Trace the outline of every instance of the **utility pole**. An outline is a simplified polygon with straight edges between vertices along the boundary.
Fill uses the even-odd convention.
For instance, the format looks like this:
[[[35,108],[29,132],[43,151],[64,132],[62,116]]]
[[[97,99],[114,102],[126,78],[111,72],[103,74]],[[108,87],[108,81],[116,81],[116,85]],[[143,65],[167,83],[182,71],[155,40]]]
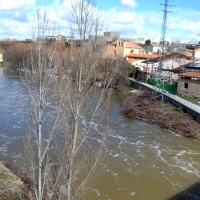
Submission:
[[[175,5],[169,5],[169,0],[165,0],[165,3],[164,4],[160,4],[164,6],[163,15],[163,19],[161,31],[160,46],[161,47],[160,51],[159,55],[160,54],[158,69],[157,76],[157,83],[158,85],[158,81],[161,80],[161,73],[163,66],[163,61],[165,58],[165,43],[166,37],[167,21],[167,14],[172,11],[168,11],[168,7],[171,7]],[[163,86],[162,88],[162,101],[163,99]]]

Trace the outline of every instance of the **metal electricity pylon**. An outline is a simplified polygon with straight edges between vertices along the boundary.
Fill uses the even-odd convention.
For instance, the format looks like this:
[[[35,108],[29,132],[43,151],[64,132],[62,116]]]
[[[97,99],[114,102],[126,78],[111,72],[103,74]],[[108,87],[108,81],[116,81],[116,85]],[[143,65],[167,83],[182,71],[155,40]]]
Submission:
[[[158,68],[157,75],[157,84],[159,79],[160,81],[161,79],[161,73],[163,66],[163,61],[165,58],[165,45],[166,37],[167,21],[167,14],[172,11],[168,11],[168,7],[171,7],[175,5],[169,5],[169,0],[165,0],[165,3],[164,4],[160,4],[164,6],[163,14],[163,18],[161,31],[160,46],[161,47],[160,50],[159,55],[160,55]],[[163,88],[162,90],[162,101],[163,99]]]
[[[169,0],[165,0],[165,3],[160,5],[164,5],[163,16],[162,26],[161,30],[160,45],[161,49],[160,47],[160,54],[159,52],[160,56],[158,69],[158,73],[160,76],[159,72],[161,73],[162,66],[162,62],[164,58],[165,52],[165,43],[166,37],[167,21],[167,14],[172,11],[168,11],[168,7],[171,7],[175,5],[170,5],[168,4]]]

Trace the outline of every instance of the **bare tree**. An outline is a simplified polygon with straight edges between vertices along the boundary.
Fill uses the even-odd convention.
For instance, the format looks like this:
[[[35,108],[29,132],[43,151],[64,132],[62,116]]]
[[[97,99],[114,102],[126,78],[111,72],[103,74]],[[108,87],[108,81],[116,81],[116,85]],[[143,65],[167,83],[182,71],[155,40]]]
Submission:
[[[95,1],[76,0],[71,2],[72,6],[71,30],[78,40],[78,43],[72,43],[69,48],[68,55],[64,63],[71,69],[72,73],[66,75],[63,71],[63,64],[62,49],[59,43],[53,42],[47,45],[45,40],[45,36],[54,34],[54,28],[49,22],[45,12],[38,11],[36,19],[35,30],[37,41],[35,42],[30,55],[25,64],[31,73],[26,73],[26,83],[29,90],[31,102],[30,104],[31,108],[32,123],[26,142],[26,154],[30,165],[29,174],[33,184],[34,195],[37,200],[48,199],[66,199],[71,200],[83,199],[91,186],[92,180],[98,173],[102,165],[106,147],[108,132],[108,126],[106,114],[109,106],[110,94],[109,87],[114,76],[114,68],[106,71],[104,74],[104,82],[106,83],[102,89],[95,88],[91,83],[97,79],[99,70],[99,64],[103,54],[106,43],[100,34],[102,30],[103,26],[102,16],[95,6]],[[89,34],[94,36],[92,40],[88,40]],[[96,138],[94,143],[93,138]],[[60,77],[57,77],[58,73]]]
[[[97,79],[99,63],[102,57],[106,43],[100,34],[102,30],[104,21],[102,21],[102,16],[95,6],[95,1],[76,0],[71,2],[72,4],[72,11],[70,27],[71,31],[78,40],[78,44],[76,43],[70,46],[70,58],[71,68],[73,72],[70,78],[63,84],[61,89],[63,98],[62,106],[68,105],[68,109],[63,110],[63,123],[65,126],[65,154],[69,158],[65,161],[64,159],[66,168],[65,173],[67,172],[65,180],[68,200],[77,199],[81,199],[85,194],[94,175],[96,175],[98,167],[100,166],[105,152],[106,142],[108,131],[106,116],[106,112],[109,104],[109,99],[110,95],[108,90],[108,86],[97,93],[97,89],[89,84]],[[99,142],[95,144],[95,147],[92,147],[94,153],[90,150],[91,136],[96,137],[100,137]],[[112,77],[108,72],[104,79],[107,82],[111,81]],[[104,119],[104,127],[99,126]],[[86,120],[86,125],[82,125],[84,120]],[[89,41],[89,35],[93,35]],[[73,78],[74,82],[71,81]],[[101,134],[98,133],[99,130]]]
[[[48,192],[49,194],[48,188],[49,189],[47,182],[47,167],[50,162],[52,162],[52,157],[49,153],[49,149],[51,148],[52,142],[55,137],[56,136],[59,116],[59,107],[58,109],[59,102],[54,102],[59,100],[56,95],[54,91],[58,91],[54,83],[55,81],[55,77],[59,68],[60,58],[58,55],[60,50],[59,43],[53,43],[50,45],[46,45],[45,36],[50,34],[54,36],[54,27],[48,20],[46,12],[39,10],[37,14],[33,28],[34,38],[36,38],[35,42],[31,46],[31,50],[29,55],[27,59],[24,63],[26,73],[25,74],[26,80],[25,82],[29,91],[30,97],[31,119],[30,129],[27,135],[27,139],[25,143],[25,147],[26,153],[29,163],[29,174],[31,181],[32,179],[34,193],[37,200],[46,199]]]

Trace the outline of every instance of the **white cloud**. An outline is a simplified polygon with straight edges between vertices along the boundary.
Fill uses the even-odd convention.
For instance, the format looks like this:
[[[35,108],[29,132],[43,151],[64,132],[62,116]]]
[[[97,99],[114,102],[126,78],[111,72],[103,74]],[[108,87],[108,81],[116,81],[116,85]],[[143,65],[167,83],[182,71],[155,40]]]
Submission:
[[[128,38],[133,39],[138,37],[142,37],[149,38],[153,41],[158,41],[160,40],[163,12],[140,12],[129,10],[120,10],[116,7],[104,12],[104,14],[107,22],[105,31],[116,31],[120,32],[122,38]],[[11,38],[22,39],[31,38],[32,34],[31,31],[31,27],[33,20],[33,15],[37,6],[36,4],[36,0],[9,0],[5,1],[0,0],[0,31],[1,39],[6,38]],[[181,42],[196,41],[200,41],[200,12],[196,11],[188,10],[178,10],[169,15],[168,14],[166,36],[167,40],[173,41],[180,40]],[[68,35],[68,24],[70,17],[70,4],[71,0],[54,0],[54,4],[50,6],[48,5],[46,6],[49,19],[53,21],[61,34]],[[135,2],[138,0],[121,0],[121,5],[125,8],[134,8],[139,5]]]
[[[133,9],[137,7],[138,5],[135,0],[121,0],[121,6],[124,8],[129,9]]]
[[[0,0],[0,10],[14,10],[19,9],[21,8],[22,10],[27,7],[31,7],[36,5],[36,0]]]

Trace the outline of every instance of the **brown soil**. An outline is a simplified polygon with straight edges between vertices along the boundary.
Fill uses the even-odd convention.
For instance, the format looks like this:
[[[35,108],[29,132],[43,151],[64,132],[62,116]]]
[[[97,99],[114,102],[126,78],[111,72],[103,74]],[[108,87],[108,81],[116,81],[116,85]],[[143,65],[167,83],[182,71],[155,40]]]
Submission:
[[[162,128],[166,129],[175,133],[183,135],[187,137],[195,138],[196,139],[200,139],[200,124],[198,123],[194,120],[187,114],[182,111],[181,108],[177,108],[166,102],[162,102],[157,99],[153,98],[150,93],[146,92],[138,93],[128,94],[123,107],[123,114],[127,117],[131,118],[138,119],[151,123],[159,125]]]

